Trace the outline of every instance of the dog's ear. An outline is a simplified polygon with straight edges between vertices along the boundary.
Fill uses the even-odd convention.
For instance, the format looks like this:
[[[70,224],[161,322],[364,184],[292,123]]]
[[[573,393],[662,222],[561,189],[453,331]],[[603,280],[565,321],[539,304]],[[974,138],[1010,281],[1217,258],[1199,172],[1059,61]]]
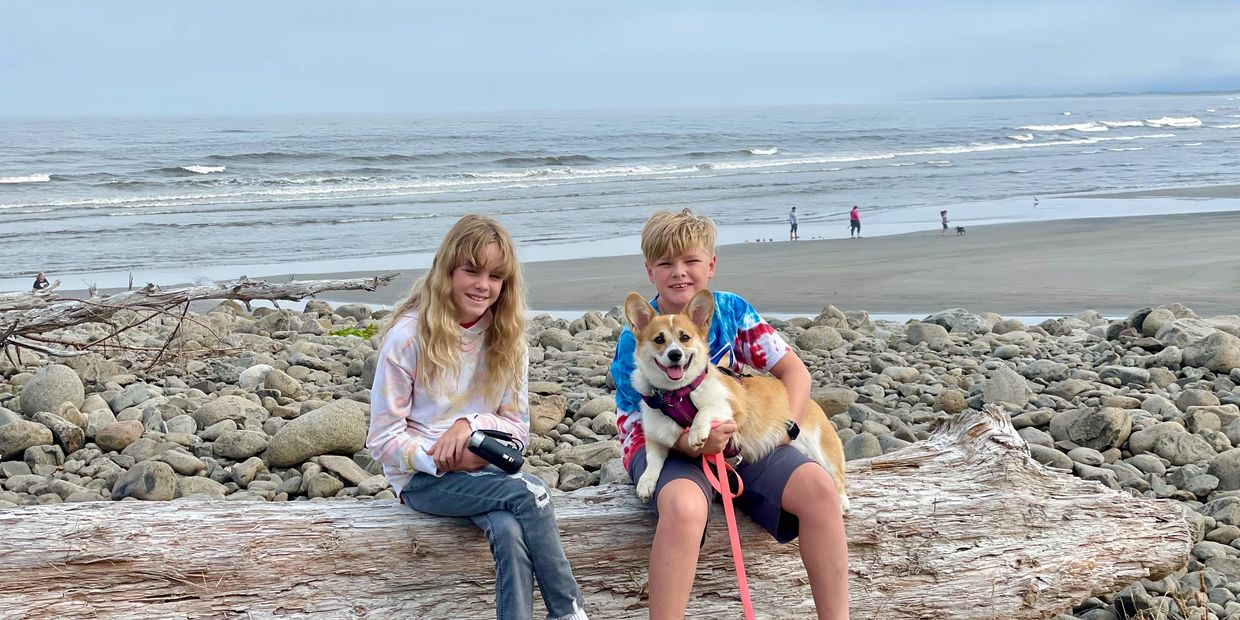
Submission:
[[[632,292],[626,298],[624,306],[625,315],[629,323],[631,330],[635,335],[645,329],[645,328],[656,315],[655,309],[651,305],[640,293]]]
[[[684,313],[694,323],[700,327],[703,331],[707,331],[713,316],[715,304],[713,294],[710,290],[703,289],[698,291],[686,306]]]

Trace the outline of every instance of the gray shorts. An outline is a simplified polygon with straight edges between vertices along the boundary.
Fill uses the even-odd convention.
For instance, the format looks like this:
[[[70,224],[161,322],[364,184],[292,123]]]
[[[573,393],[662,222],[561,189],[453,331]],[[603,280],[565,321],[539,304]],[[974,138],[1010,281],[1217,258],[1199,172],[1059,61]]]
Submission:
[[[793,472],[802,465],[814,462],[791,446],[784,445],[778,448],[761,461],[743,464],[735,469],[744,483],[743,493],[736,500],[736,506],[781,543],[788,543],[797,538],[799,531],[799,522],[796,516],[783,510],[781,504],[783,492]],[[700,458],[690,458],[672,451],[668,457],[657,483],[652,504],[657,512],[657,499],[664,486],[671,481],[682,478],[691,480],[697,484],[709,502],[715,501],[717,494],[702,471]],[[634,456],[628,469],[631,479],[637,481],[646,469],[646,450],[640,449]]]

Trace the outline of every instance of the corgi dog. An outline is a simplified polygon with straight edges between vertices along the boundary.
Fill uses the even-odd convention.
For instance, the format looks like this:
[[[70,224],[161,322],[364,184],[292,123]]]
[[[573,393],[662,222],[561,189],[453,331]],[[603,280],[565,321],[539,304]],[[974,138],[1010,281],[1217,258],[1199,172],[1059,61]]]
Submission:
[[[699,290],[680,314],[659,314],[640,293],[629,293],[624,305],[625,314],[636,340],[634,369],[631,379],[634,389],[644,397],[641,408],[648,468],[637,482],[636,495],[649,502],[669,452],[681,435],[687,432],[689,445],[696,450],[702,449],[715,422],[735,421],[738,428],[732,440],[744,462],[761,460],[795,433],[791,445],[828,471],[835,483],[843,513],[848,513],[849,503],[845,490],[843,447],[834,427],[818,404],[811,400],[797,435],[789,423],[794,421],[786,389],[778,379],[768,376],[737,377],[710,363],[709,335],[715,304],[711,290]]]

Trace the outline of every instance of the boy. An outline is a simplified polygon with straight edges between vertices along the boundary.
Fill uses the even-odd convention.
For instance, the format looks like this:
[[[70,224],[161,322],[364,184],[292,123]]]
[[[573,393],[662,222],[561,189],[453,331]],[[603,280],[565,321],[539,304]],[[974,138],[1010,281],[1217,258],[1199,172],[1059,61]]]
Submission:
[[[736,504],[780,542],[801,538],[800,548],[820,619],[848,619],[847,547],[838,496],[830,474],[789,445],[787,440],[764,460],[736,467],[746,489]],[[700,453],[690,449],[683,434],[664,466],[652,502],[659,517],[649,567],[650,619],[684,618],[714,492],[704,476],[698,455],[721,452],[737,428],[735,424],[722,424],[712,431]],[[715,272],[715,226],[711,220],[686,209],[679,213],[658,212],[647,221],[640,238],[648,277],[658,293],[651,303],[662,313],[682,311],[698,290],[706,289]],[[709,328],[712,363],[726,363],[736,370],[745,364],[778,377],[788,390],[791,408],[798,421],[807,413],[811,376],[800,358],[746,300],[732,293],[715,292],[716,309]],[[631,385],[635,338],[627,328],[621,335],[610,371],[617,387],[617,411],[624,463],[633,481],[639,479],[646,465],[639,395]]]
[[[798,230],[798,219],[795,206],[793,206],[789,212],[788,219],[790,226],[790,241],[794,241],[799,239]]]

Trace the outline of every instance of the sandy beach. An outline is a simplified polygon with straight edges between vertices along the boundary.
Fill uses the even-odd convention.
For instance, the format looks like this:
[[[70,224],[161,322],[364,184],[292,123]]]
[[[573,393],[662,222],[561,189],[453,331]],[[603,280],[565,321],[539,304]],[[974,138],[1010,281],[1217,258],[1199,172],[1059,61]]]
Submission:
[[[972,227],[965,236],[940,236],[938,231],[875,238],[724,245],[718,248],[719,270],[713,284],[716,288],[738,292],[750,298],[761,310],[774,313],[815,313],[829,303],[846,310],[861,309],[877,314],[917,314],[953,307],[1012,315],[1065,315],[1091,308],[1110,315],[1124,315],[1143,306],[1180,302],[1204,315],[1240,313],[1240,261],[1232,231],[1240,224],[1240,212],[1167,216],[1089,219]],[[639,255],[527,263],[530,307],[543,310],[605,310],[619,304],[628,290],[651,291]],[[408,269],[393,284],[375,292],[335,292],[326,296],[329,300],[389,304],[406,291],[421,271]],[[373,273],[296,274],[298,279],[360,277]]]

